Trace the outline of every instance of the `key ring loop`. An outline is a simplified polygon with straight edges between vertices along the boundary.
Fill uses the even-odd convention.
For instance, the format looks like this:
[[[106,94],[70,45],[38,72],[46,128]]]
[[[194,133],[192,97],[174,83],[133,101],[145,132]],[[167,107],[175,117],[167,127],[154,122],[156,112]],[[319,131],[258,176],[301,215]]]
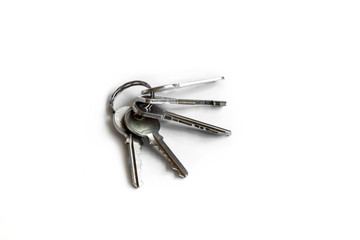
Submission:
[[[131,81],[124,84],[117,88],[111,96],[109,103],[109,106],[113,113],[115,113],[115,110],[113,105],[116,98],[122,91],[130,87],[137,86],[144,86],[148,88],[151,88],[151,86],[146,82],[138,80],[134,80],[136,81]],[[150,94],[151,98],[154,98],[155,96],[154,92],[151,92]]]

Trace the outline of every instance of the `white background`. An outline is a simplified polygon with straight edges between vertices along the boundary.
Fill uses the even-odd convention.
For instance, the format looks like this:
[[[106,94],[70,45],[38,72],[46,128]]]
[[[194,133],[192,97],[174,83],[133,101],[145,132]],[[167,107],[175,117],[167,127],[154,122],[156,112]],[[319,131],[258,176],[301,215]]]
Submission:
[[[5,1],[0,3],[0,236],[0,240],[41,239],[339,239],[360,239],[360,128],[359,97],[360,85],[360,9],[358,1],[77,1]],[[189,171],[187,179],[178,179],[158,155],[145,146],[142,153],[144,186],[134,190],[129,181],[126,147],[121,136],[114,131],[107,105],[108,96],[124,82],[136,79],[148,81],[152,86],[200,79],[224,75],[226,80],[208,86],[168,92],[166,96],[226,100],[229,105],[219,109],[208,107],[169,107],[175,112],[230,129],[234,133],[229,137],[219,137],[164,122],[160,133]],[[119,98],[118,104],[127,104],[143,88],[137,87],[125,92]]]

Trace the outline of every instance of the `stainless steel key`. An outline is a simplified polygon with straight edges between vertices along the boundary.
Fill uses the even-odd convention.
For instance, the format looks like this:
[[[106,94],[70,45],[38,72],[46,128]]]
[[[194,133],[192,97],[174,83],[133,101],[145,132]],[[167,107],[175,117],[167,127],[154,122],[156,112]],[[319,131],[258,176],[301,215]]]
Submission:
[[[129,161],[132,184],[136,188],[140,187],[144,183],[141,179],[141,160],[139,156],[141,148],[143,143],[142,144],[141,138],[129,131],[126,127],[124,123],[123,118],[127,110],[132,108],[128,106],[126,107],[121,107],[114,113],[113,118],[113,122],[115,127],[120,134],[126,138],[125,142],[128,146],[129,152]]]
[[[158,92],[163,91],[175,89],[192,86],[195,86],[210,83],[215,82],[220,80],[224,80],[224,77],[217,77],[213,78],[205,79],[194,81],[181,83],[171,84],[164,85],[156,87],[146,89],[141,92],[141,94],[146,94],[154,92]]]
[[[213,133],[220,135],[225,135],[230,136],[232,131],[212,125],[183,116],[163,110],[159,107],[155,105],[152,105],[147,107],[143,103],[135,102],[132,108],[134,112],[138,115],[150,118],[156,119],[160,119],[169,120],[187,125],[193,127]]]
[[[177,170],[179,177],[185,177],[189,174],[185,168],[175,155],[163,140],[163,138],[158,132],[160,128],[160,124],[158,120],[144,117],[145,118],[136,118],[133,111],[130,108],[125,114],[124,119],[125,125],[126,123],[127,128],[135,134],[142,137],[142,139],[148,141],[150,145],[158,151],[170,162],[172,169]]]
[[[144,96],[142,97],[138,97],[137,96],[136,101],[149,104],[174,104],[193,105],[201,105],[220,106],[226,106],[226,101],[205,100],[187,99],[182,99],[163,97],[158,96],[151,98],[153,97]]]

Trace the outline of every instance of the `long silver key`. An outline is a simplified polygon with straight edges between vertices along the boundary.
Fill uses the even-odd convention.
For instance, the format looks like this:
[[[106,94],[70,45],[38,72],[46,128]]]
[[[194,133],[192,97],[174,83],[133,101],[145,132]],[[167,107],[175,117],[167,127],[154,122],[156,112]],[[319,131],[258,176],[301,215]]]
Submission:
[[[128,146],[129,154],[129,161],[132,184],[136,188],[140,187],[144,183],[141,179],[141,160],[139,156],[141,148],[143,143],[142,144],[141,138],[129,131],[126,127],[124,123],[123,118],[127,110],[131,109],[131,107],[128,106],[119,108],[114,114],[113,117],[113,122],[115,127],[120,134],[125,138],[125,142]]]
[[[141,116],[155,119],[159,119],[168,120],[184,124],[193,127],[213,133],[220,135],[225,135],[230,136],[232,131],[212,125],[183,116],[163,110],[159,107],[155,105],[148,106],[145,104],[137,102],[135,102],[132,108],[135,113],[136,114]]]
[[[146,89],[142,91],[141,90],[141,94],[147,94],[153,92],[157,92],[175,89],[192,86],[195,86],[210,83],[215,82],[220,80],[224,80],[224,77],[216,77],[214,78],[205,79],[194,81],[181,83],[169,84],[151,88]]]
[[[162,154],[171,164],[171,168],[177,171],[180,177],[185,177],[189,174],[185,168],[175,155],[163,140],[163,137],[159,134],[160,124],[158,120],[144,117],[145,118],[136,118],[133,111],[130,108],[125,114],[124,121],[128,129],[138,136],[141,136],[144,141],[148,141],[150,145]]]
[[[192,105],[201,105],[220,106],[226,106],[226,101],[205,100],[187,99],[182,99],[163,97],[157,96],[153,98],[148,96],[144,96],[142,97],[138,97],[137,96],[136,101],[149,104],[173,104]]]

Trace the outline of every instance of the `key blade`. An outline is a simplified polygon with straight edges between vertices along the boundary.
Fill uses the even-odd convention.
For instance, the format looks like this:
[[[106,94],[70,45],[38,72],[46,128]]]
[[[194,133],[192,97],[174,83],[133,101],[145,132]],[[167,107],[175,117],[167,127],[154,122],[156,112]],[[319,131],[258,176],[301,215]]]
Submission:
[[[223,128],[206,123],[193,119],[184,116],[169,112],[165,112],[164,115],[164,119],[173,121],[177,122],[193,127],[209,132],[219,135],[224,135],[229,136],[231,135],[231,131]]]
[[[202,100],[184,99],[178,99],[176,104],[191,105],[207,105],[216,107],[219,106],[226,106],[226,101],[207,100]]]
[[[144,97],[138,97],[137,96],[136,101],[149,104],[172,104],[191,105],[199,105],[218,106],[226,106],[226,101],[207,100],[187,99],[178,99],[174,98],[162,97],[156,96],[158,97],[153,98],[146,96],[142,96]]]
[[[182,83],[178,84],[177,88],[181,88],[185,87],[194,86],[205,84],[212,83],[218,81],[226,79],[222,76],[221,77],[217,77],[213,78],[199,80],[187,82]]]
[[[156,150],[171,163],[171,167],[178,172],[180,177],[187,177],[187,171],[181,163],[170,149],[164,142],[162,136],[158,132],[160,128],[159,120],[156,119],[146,118],[145,117],[140,119],[135,117],[134,112],[130,111],[127,111],[124,117],[125,123],[129,130],[146,141]]]
[[[177,122],[182,124],[209,132],[219,135],[224,135],[229,136],[231,135],[231,131],[223,128],[206,123],[193,119],[180,115],[162,110],[161,108],[155,105],[152,105],[151,108],[147,108],[143,107],[138,103],[134,103],[133,106],[133,111],[138,115],[150,118],[166,120]]]
[[[172,169],[178,172],[178,175],[183,178],[185,178],[188,174],[187,170],[185,168],[175,155],[170,149],[164,141],[162,136],[156,132],[155,133],[149,134],[147,136],[150,145],[151,145],[157,150],[168,160]]]
[[[127,106],[126,107],[122,107],[115,111],[113,115],[113,122],[116,129],[126,140],[125,141],[128,147],[128,162],[130,169],[130,174],[132,185],[136,188],[140,187],[144,183],[141,179],[141,160],[139,156],[142,145],[141,139],[137,136],[132,134],[127,128],[124,123],[123,118],[126,112],[131,111],[131,107]]]
[[[141,178],[141,160],[139,156],[142,145],[141,139],[138,137],[130,133],[129,136],[128,146],[129,150],[129,161],[131,177],[133,186],[136,188],[140,187],[140,186],[144,184]]]
[[[224,77],[217,77],[213,78],[205,79],[193,81],[181,83],[169,84],[156,87],[152,88],[144,89],[146,90],[141,91],[141,94],[147,94],[153,92],[157,92],[164,91],[181,88],[185,87],[194,86],[211,83],[214,82],[221,80],[224,80]]]

